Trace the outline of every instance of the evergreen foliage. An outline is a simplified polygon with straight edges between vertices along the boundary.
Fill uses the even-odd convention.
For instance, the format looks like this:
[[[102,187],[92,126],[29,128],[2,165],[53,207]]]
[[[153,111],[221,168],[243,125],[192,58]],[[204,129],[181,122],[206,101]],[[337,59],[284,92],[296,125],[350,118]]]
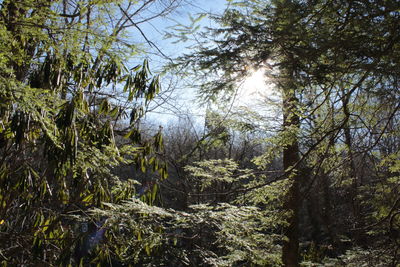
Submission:
[[[283,209],[290,212],[285,218],[289,224],[283,228],[287,239],[283,241],[282,261],[285,266],[298,266],[301,259],[299,242],[309,240],[317,243],[317,247],[331,246],[334,255],[344,253],[350,241],[354,247],[369,244],[372,250],[391,247],[382,254],[382,264],[387,264],[385,257],[390,258],[392,267],[398,265],[398,250],[393,231],[388,231],[390,218],[397,222],[398,198],[398,189],[396,185],[384,185],[393,180],[391,173],[377,170],[389,168],[383,147],[389,146],[385,136],[389,136],[391,152],[396,154],[398,150],[398,87],[398,68],[394,68],[399,52],[399,20],[398,3],[369,1],[284,1],[230,1],[231,5],[222,16],[214,17],[221,27],[209,30],[206,41],[199,42],[197,52],[183,57],[182,61],[192,68],[195,75],[204,75],[204,82],[200,86],[202,97],[212,100],[231,92],[254,69],[263,68],[265,73],[280,92],[282,109],[281,131],[270,140],[276,150],[258,158],[257,162],[265,165],[260,168],[267,168],[272,159],[281,158],[283,167],[281,178],[288,178],[290,183],[286,196],[281,204]],[[377,194],[375,186],[387,188],[384,194]],[[374,217],[383,208],[385,214],[380,220]],[[269,183],[260,182],[255,188],[261,188]],[[387,202],[375,201],[383,195]],[[315,256],[313,260],[320,261],[319,256]],[[305,232],[311,230],[311,236]]]
[[[142,64],[130,69],[125,61],[126,57],[137,52],[136,47],[124,42],[122,38],[133,16],[122,13],[138,12],[153,1],[124,4],[120,1],[40,1],[23,0],[19,1],[1,1],[1,46],[0,87],[0,149],[1,153],[0,190],[1,245],[0,250],[1,260],[4,265],[30,265],[34,266],[53,265],[76,265],[85,262],[82,257],[86,252],[79,244],[89,233],[77,229],[78,222],[70,215],[84,215],[90,207],[101,207],[103,202],[120,202],[136,194],[130,180],[124,181],[113,174],[113,169],[122,164],[134,164],[140,166],[142,171],[151,168],[160,174],[159,179],[166,178],[166,167],[155,155],[163,151],[161,133],[148,140],[140,137],[140,131],[136,122],[139,117],[134,117],[128,127],[122,131],[128,141],[122,146],[116,143],[116,123],[124,119],[129,112],[133,113],[153,99],[160,89],[158,76],[151,76],[147,60]],[[125,106],[121,104],[120,96],[128,97]]]

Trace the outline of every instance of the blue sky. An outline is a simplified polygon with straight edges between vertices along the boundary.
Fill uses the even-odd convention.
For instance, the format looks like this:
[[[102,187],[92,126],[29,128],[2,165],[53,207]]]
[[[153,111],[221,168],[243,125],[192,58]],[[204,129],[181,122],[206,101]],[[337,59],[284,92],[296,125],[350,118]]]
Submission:
[[[189,84],[193,82],[193,78],[188,77],[186,82],[180,77],[166,73],[162,81],[162,93],[153,103],[152,109],[146,115],[146,125],[153,128],[158,129],[159,125],[166,127],[170,124],[174,124],[180,119],[189,119],[200,128],[204,123],[206,106],[200,106],[196,98],[196,90]],[[191,24],[191,17],[198,17],[199,13],[214,14],[222,14],[230,0],[181,0],[185,2],[191,1],[183,5],[165,18],[160,17],[140,25],[141,29],[152,43],[156,44],[158,48],[164,54],[171,58],[176,58],[182,54],[193,52],[189,47],[195,43],[190,41],[176,43],[176,39],[171,38],[166,39],[165,34],[172,31],[175,25],[184,25],[177,28],[184,27]],[[220,110],[225,116],[229,117],[232,111],[240,111],[261,113],[260,115],[271,117],[273,121],[278,116],[274,102],[279,102],[279,95],[274,95],[273,85],[265,77],[265,70],[261,69],[253,69],[248,78],[239,83],[234,101]],[[150,68],[156,75],[168,61],[154,48],[144,45],[149,53],[143,54],[149,58]],[[205,17],[196,24],[205,27],[219,27],[209,17]],[[137,31],[132,31],[132,42],[146,42]],[[173,90],[168,90],[170,83]],[[141,63],[138,60],[135,65]]]
[[[188,42],[182,42],[176,43],[174,38],[165,39],[165,33],[169,32],[177,25],[190,25],[191,21],[190,17],[197,17],[200,13],[221,14],[226,7],[227,0],[192,0],[189,4],[185,4],[166,18],[158,18],[148,23],[141,26],[142,30],[146,35],[163,53],[172,58],[175,58],[184,53],[188,53],[191,51],[187,48],[194,43]],[[169,101],[147,115],[147,120],[155,125],[160,124],[164,126],[179,119],[179,113],[184,114],[188,112],[192,114],[193,118],[201,121],[204,113],[204,108],[197,105],[195,98],[195,92],[194,88],[186,87],[178,81],[171,82],[177,82],[175,90],[169,96]],[[153,48],[150,52],[150,65],[151,69],[160,69],[168,60],[158,55],[152,55],[158,52]],[[202,26],[212,26],[213,22],[208,17],[204,17],[198,24]],[[166,91],[171,81],[165,76],[163,87]]]

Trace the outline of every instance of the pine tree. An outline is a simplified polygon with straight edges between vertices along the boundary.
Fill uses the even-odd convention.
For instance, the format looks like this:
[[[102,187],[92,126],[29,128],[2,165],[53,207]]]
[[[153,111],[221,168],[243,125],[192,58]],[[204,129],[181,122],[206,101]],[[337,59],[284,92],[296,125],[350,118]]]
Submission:
[[[213,45],[202,46],[206,41],[201,42],[197,52],[184,58],[193,68],[196,75],[204,74],[206,78],[200,90],[204,97],[212,100],[233,91],[240,80],[245,78],[250,69],[262,67],[271,68],[266,74],[274,81],[282,96],[282,132],[277,139],[276,146],[281,148],[284,174],[291,182],[284,207],[288,212],[286,233],[287,239],[283,241],[282,260],[285,266],[299,266],[299,256],[298,232],[301,203],[310,192],[308,188],[314,187],[314,182],[319,179],[326,179],[326,173],[334,172],[334,167],[323,164],[330,161],[326,155],[336,150],[336,160],[341,164],[339,169],[352,186],[343,185],[341,189],[347,191],[346,203],[340,204],[348,207],[349,203],[353,203],[353,214],[351,224],[357,225],[349,236],[361,242],[356,229],[362,226],[360,220],[359,193],[360,181],[356,169],[355,149],[361,156],[372,152],[379,141],[369,146],[366,152],[355,146],[354,135],[369,136],[361,132],[375,126],[366,123],[360,111],[364,99],[375,99],[379,93],[390,88],[399,88],[395,81],[399,73],[393,68],[396,64],[392,59],[398,57],[398,15],[398,3],[310,1],[232,1],[231,5],[221,17],[214,17],[221,27],[209,31]],[[392,115],[397,114],[399,108],[391,103],[389,109],[393,111]],[[340,154],[341,141],[348,147],[344,154]],[[325,174],[321,175],[321,166],[327,167]],[[376,81],[389,81],[383,85]],[[313,119],[316,114],[322,119]],[[392,121],[393,117],[388,117],[387,122]],[[338,179],[335,173],[332,178]]]

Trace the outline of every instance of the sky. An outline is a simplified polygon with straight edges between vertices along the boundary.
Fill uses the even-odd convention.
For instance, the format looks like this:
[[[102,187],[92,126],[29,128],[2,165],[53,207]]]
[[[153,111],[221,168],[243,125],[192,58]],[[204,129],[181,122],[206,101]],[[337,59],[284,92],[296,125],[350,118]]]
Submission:
[[[165,33],[170,32],[177,24],[186,25],[191,25],[190,17],[197,17],[199,13],[222,14],[227,6],[228,0],[189,0],[191,5],[184,5],[166,18],[159,18],[145,25],[142,25],[142,29],[153,43],[168,56],[172,58],[176,58],[184,53],[189,53],[191,49],[187,49],[194,44],[190,42],[182,43],[176,43],[174,39],[165,39]],[[199,124],[204,123],[205,107],[198,105],[195,89],[179,82],[176,77],[171,78],[166,75],[163,81],[162,87],[167,94],[163,96],[167,101],[158,99],[154,104],[163,104],[154,109],[146,115],[147,122],[152,124],[157,127],[158,125],[167,126],[190,114],[192,119]],[[232,103],[231,108],[236,109],[252,109],[258,111],[265,102],[260,101],[266,94],[271,95],[273,90],[271,86],[266,84],[264,70],[254,70],[249,77],[240,84],[238,84],[238,88],[234,103]],[[150,65],[151,69],[163,66],[168,60],[156,55],[150,55]],[[199,25],[208,27],[217,26],[208,16],[199,21]],[[173,84],[174,89],[170,94],[168,90],[169,83]]]
[[[170,31],[178,25],[190,25],[191,21],[190,17],[198,17],[199,13],[221,14],[226,7],[227,0],[189,0],[191,4],[185,4],[172,13],[166,18],[159,18],[141,26],[142,30],[151,41],[165,54],[171,58],[175,58],[191,51],[188,47],[194,44],[190,42],[182,42],[176,43],[174,38],[165,38],[165,34]],[[195,120],[204,120],[204,107],[199,106],[197,102],[195,89],[188,87],[176,80],[171,80],[167,73],[163,81],[162,88],[164,88],[164,92],[168,91],[168,94],[164,96],[169,98],[166,103],[162,100],[157,100],[155,104],[162,103],[162,105],[146,115],[147,121],[165,126],[176,121],[181,117],[185,117],[187,113],[191,114]],[[168,60],[157,55],[150,55],[150,65],[151,69],[161,68]],[[204,17],[198,24],[203,27],[206,26],[210,27],[215,24],[208,17]],[[173,92],[169,93],[168,87],[175,86]],[[157,52],[154,48],[152,52]]]

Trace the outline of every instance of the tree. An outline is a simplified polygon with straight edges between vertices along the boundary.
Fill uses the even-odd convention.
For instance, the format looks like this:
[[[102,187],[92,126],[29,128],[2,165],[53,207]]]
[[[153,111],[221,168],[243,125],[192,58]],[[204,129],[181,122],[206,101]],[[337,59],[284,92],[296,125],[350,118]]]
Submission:
[[[326,175],[320,175],[321,168],[332,150],[338,150],[343,142],[347,148],[345,153],[336,152],[337,158],[341,163],[348,162],[347,168],[340,168],[345,176],[353,186],[347,189],[349,198],[347,203],[353,203],[353,223],[359,220],[360,208],[358,203],[360,182],[356,171],[355,136],[360,140],[368,135],[364,133],[374,124],[366,123],[360,110],[365,99],[374,99],[378,93],[389,88],[398,88],[398,83],[391,83],[398,79],[398,72],[393,68],[396,64],[391,60],[398,57],[398,35],[395,30],[398,26],[398,4],[369,2],[295,1],[235,1],[229,9],[220,17],[216,17],[216,21],[220,23],[220,28],[210,30],[214,46],[200,44],[197,52],[183,59],[192,66],[197,75],[203,73],[207,78],[200,89],[205,98],[213,99],[225,92],[230,92],[248,73],[250,66],[272,68],[266,72],[275,82],[282,95],[282,131],[276,145],[281,148],[284,176],[292,180],[284,207],[289,213],[286,231],[287,239],[283,241],[282,260],[285,266],[299,266],[298,243],[298,227],[301,204],[316,179],[325,179]],[[360,146],[359,155],[365,155],[372,152],[378,143],[371,143],[363,153]],[[399,113],[397,105],[390,104],[391,115]],[[349,236],[361,242],[354,230]],[[379,81],[393,81],[382,86]],[[385,121],[389,123],[394,118],[390,115]],[[313,118],[315,114],[322,117],[320,121]],[[355,228],[361,227],[361,223],[357,222]],[[324,173],[334,171],[331,168]],[[317,161],[310,160],[315,156]]]
[[[258,142],[262,137],[257,135],[255,130],[251,133],[246,131],[253,126],[242,120],[231,116],[229,120],[218,112],[209,110],[205,119],[205,126],[201,127],[195,123],[194,119],[190,118],[181,119],[176,123],[170,125],[164,129],[165,159],[168,163],[169,179],[165,180],[161,185],[165,189],[162,194],[164,201],[164,207],[168,207],[186,211],[191,204],[205,203],[204,199],[213,199],[210,203],[228,202],[236,196],[228,196],[229,191],[233,190],[237,183],[241,187],[241,181],[232,181],[232,183],[217,183],[205,188],[200,184],[204,183],[202,176],[194,177],[187,172],[187,166],[192,166],[196,162],[200,164],[204,161],[211,160],[223,160],[228,159],[238,163],[240,168],[255,169],[256,166],[250,161],[256,156],[261,155],[263,148]],[[204,172],[209,174],[209,170]]]
[[[121,164],[134,164],[144,171],[151,168],[162,179],[166,177],[166,167],[155,153],[162,153],[162,140],[160,132],[148,140],[141,137],[137,122],[145,105],[149,103],[160,90],[159,76],[151,76],[147,60],[135,67],[129,66],[128,57],[139,50],[125,39],[131,27],[136,29],[146,38],[140,27],[141,22],[170,13],[179,1],[77,1],[19,0],[21,1],[1,1],[0,33],[1,37],[0,81],[0,154],[0,222],[1,238],[0,255],[3,265],[53,265],[84,264],[83,256],[88,256],[90,251],[82,245],[87,239],[88,232],[77,229],[80,222],[75,216],[84,216],[89,207],[102,207],[104,201],[117,203],[136,194],[131,180],[121,180],[113,174],[112,169]],[[110,250],[97,255],[93,261],[105,261],[110,255]],[[117,128],[117,122],[126,121],[127,113],[132,118],[128,127]],[[120,146],[116,141],[117,134],[125,136],[128,142]],[[154,5],[162,2],[164,7],[156,13],[151,12]],[[111,257],[118,258],[118,253]]]

